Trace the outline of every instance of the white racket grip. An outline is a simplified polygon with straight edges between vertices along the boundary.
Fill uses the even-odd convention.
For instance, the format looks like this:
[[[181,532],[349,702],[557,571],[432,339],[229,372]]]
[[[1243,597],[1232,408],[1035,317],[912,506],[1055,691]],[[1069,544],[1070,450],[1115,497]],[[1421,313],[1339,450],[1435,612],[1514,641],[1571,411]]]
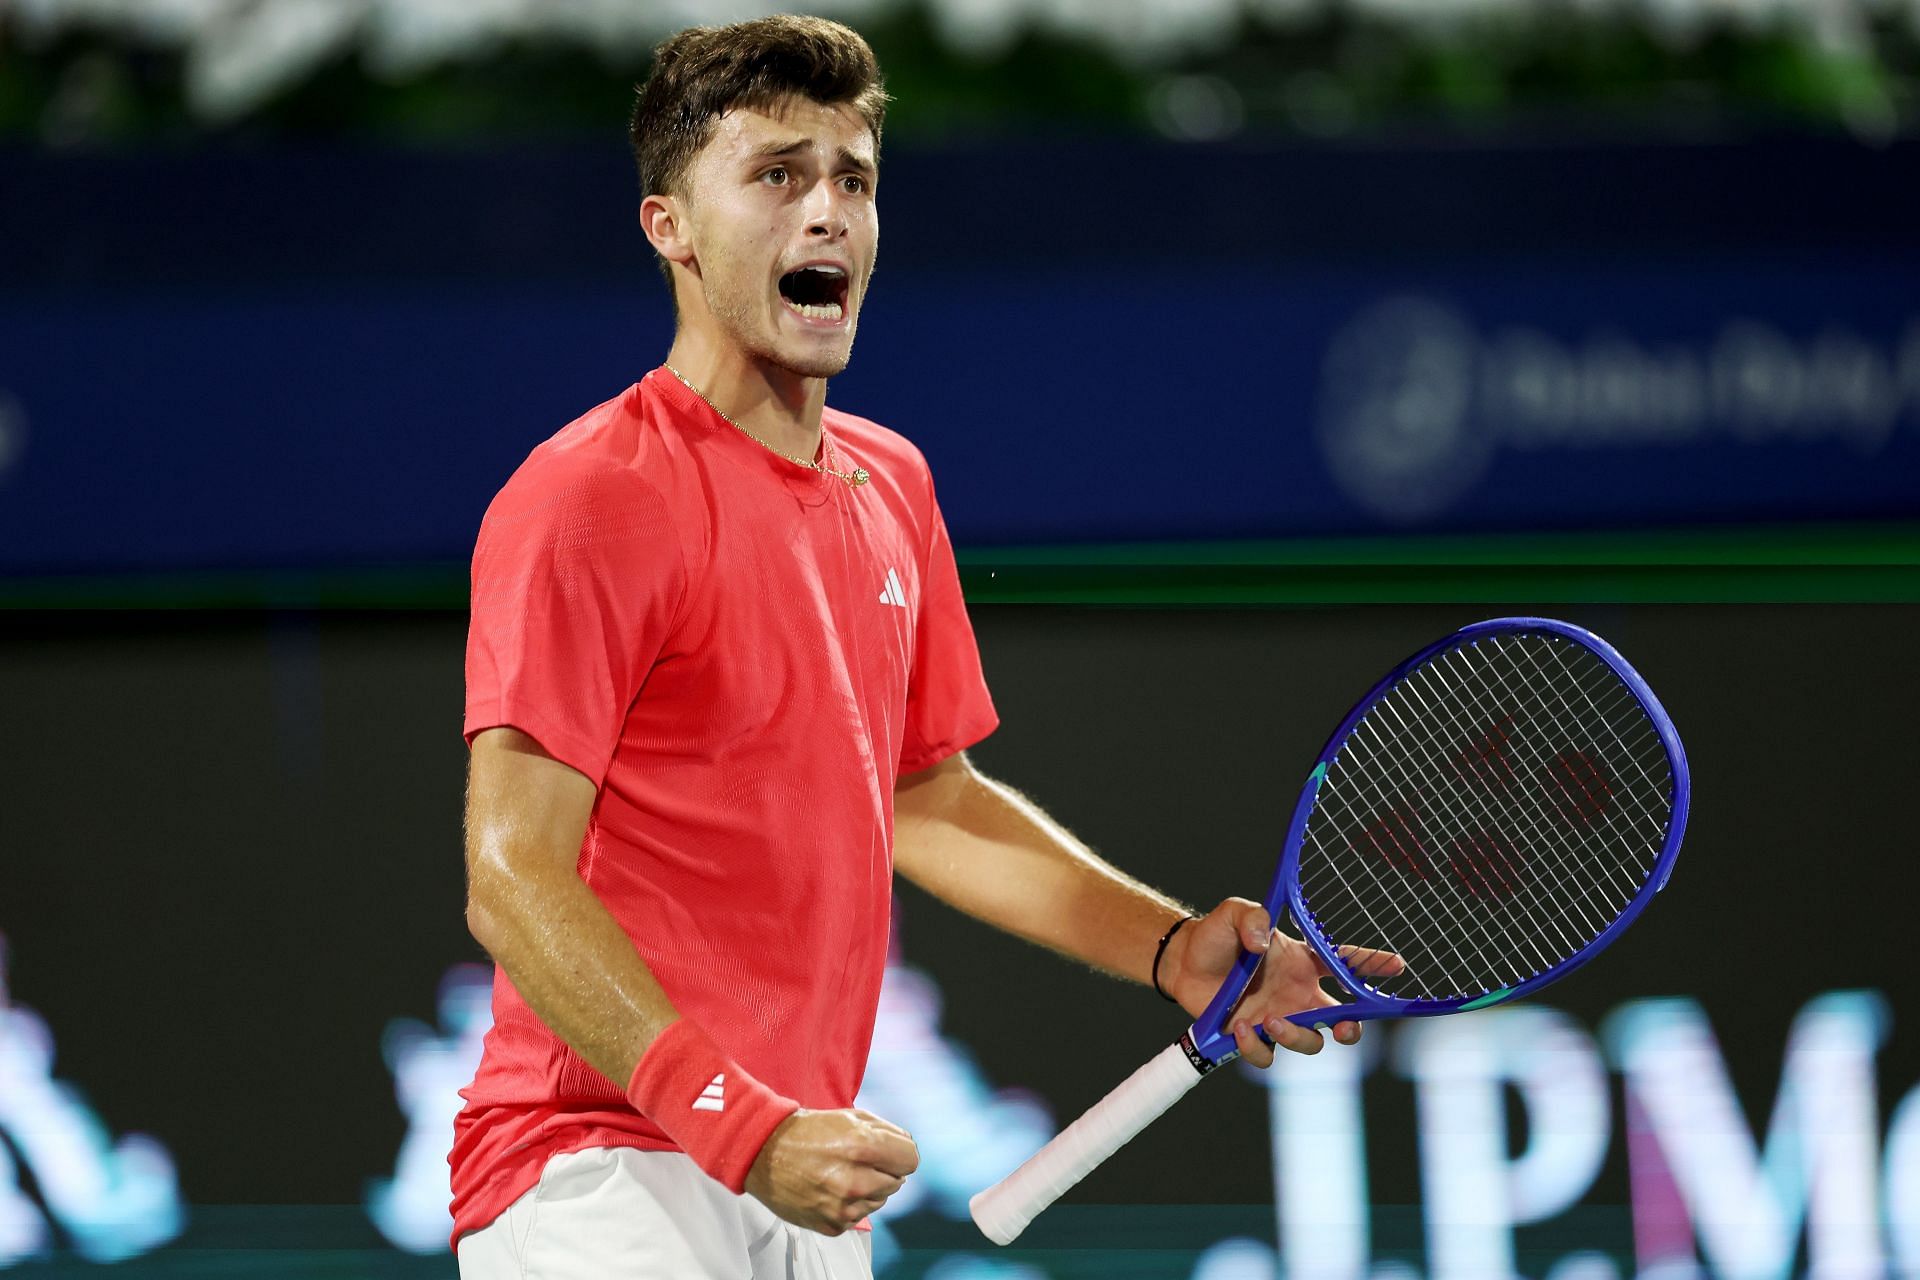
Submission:
[[[997,1244],[1006,1245],[1019,1236],[1039,1214],[1193,1088],[1203,1077],[1181,1041],[1158,1053],[1008,1176],[970,1199],[970,1214],[982,1232]]]

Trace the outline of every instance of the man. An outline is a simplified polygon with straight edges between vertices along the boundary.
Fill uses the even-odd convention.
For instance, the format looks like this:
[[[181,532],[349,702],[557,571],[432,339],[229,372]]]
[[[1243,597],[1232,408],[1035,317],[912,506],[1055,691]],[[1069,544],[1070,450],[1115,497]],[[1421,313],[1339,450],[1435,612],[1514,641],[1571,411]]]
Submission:
[[[1201,919],[1104,863],[1015,792],[977,773],[963,752],[996,726],[925,461],[901,436],[824,406],[826,379],[846,367],[876,257],[878,152],[886,97],[870,50],[854,32],[825,20],[785,17],[684,32],[661,45],[633,117],[643,227],[669,281],[679,323],[666,364],[538,447],[490,506],[476,547],[468,660],[470,927],[497,962],[494,1026],[452,1148],[455,1236],[464,1277],[868,1276],[866,1219],[915,1169],[913,1140],[887,1120],[851,1108],[865,1063],[884,960],[893,870],[980,919],[1201,1008],[1243,948],[1273,950],[1235,1031],[1249,1061],[1272,1061],[1257,1026],[1285,1047],[1311,1053],[1321,1038],[1280,1015],[1329,1003],[1308,949],[1274,934],[1259,904],[1230,899]]]

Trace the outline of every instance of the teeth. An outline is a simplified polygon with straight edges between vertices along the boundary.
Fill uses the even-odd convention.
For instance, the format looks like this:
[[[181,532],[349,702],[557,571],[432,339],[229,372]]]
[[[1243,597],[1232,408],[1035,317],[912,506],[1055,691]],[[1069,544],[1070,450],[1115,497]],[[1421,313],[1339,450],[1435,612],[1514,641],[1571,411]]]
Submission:
[[[823,304],[813,305],[804,305],[788,303],[789,307],[805,317],[829,320],[839,320],[843,313],[841,305],[835,301]]]
[[[839,278],[846,274],[844,270],[836,266],[823,264],[801,268],[804,270],[817,272],[832,278]]]

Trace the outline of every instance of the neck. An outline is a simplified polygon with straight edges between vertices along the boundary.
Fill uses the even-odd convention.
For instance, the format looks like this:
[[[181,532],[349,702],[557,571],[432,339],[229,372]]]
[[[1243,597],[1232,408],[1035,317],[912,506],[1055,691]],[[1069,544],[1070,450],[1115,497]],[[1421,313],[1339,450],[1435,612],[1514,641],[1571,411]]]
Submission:
[[[716,409],[769,445],[796,458],[815,459],[820,447],[826,379],[800,376],[724,344],[715,343],[683,330],[676,338],[666,360]]]

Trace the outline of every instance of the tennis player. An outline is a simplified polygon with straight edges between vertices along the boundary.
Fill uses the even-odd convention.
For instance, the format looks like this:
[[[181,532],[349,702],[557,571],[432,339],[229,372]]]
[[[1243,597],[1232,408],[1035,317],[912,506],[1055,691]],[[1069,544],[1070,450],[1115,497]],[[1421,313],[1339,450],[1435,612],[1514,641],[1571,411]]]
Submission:
[[[986,922],[1202,1009],[1243,947],[1272,951],[1235,1030],[1248,1060],[1271,1063],[1256,1024],[1286,1048],[1312,1053],[1321,1038],[1280,1015],[1327,1003],[1310,950],[1275,933],[1259,904],[1233,898],[1200,918],[1102,861],[1020,794],[974,770],[963,751],[997,726],[925,459],[902,436],[824,405],[827,379],[846,367],[876,261],[879,148],[886,97],[872,51],[854,31],[821,19],[781,17],[679,33],[661,45],[632,119],[643,227],[671,286],[678,326],[666,362],[535,449],[487,510],[473,561],[465,730],[471,745],[467,838],[470,929],[497,962],[493,1025],[451,1151],[456,1251],[467,1279],[869,1277],[867,1219],[916,1169],[915,1143],[894,1123],[853,1108],[872,1037],[895,871]]]

